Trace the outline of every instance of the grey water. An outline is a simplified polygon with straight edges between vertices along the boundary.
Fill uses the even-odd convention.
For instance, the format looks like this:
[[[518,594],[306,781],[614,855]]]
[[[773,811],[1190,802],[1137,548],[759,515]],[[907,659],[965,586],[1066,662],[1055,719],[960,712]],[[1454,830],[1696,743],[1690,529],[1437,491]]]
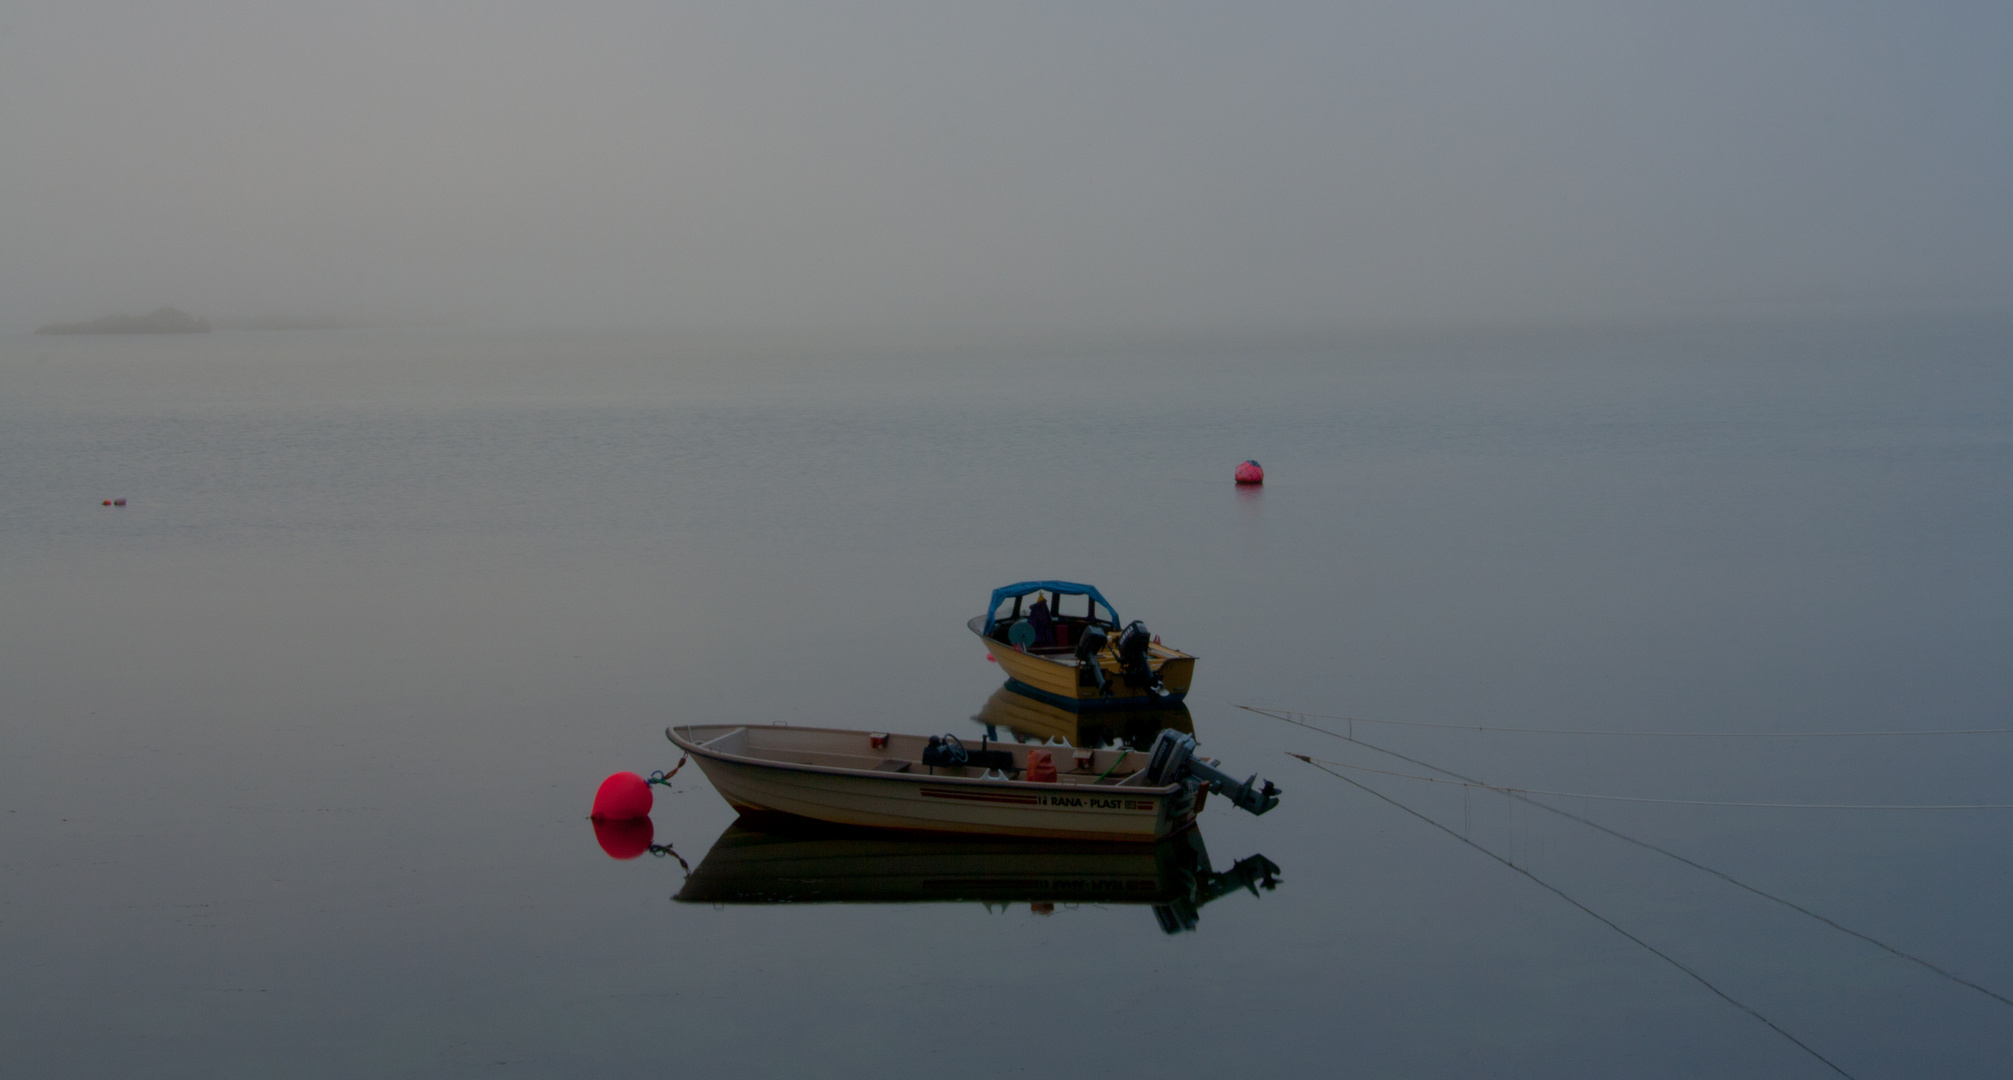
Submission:
[[[1377,1076],[2000,1076],[2013,1049],[2013,1006],[1697,869],[1504,795],[1343,768],[1429,773],[1376,747],[1501,786],[1655,798],[1848,804],[2013,803],[2013,735],[1758,740],[1553,736],[1321,721],[1355,743],[1235,708],[1242,703],[1366,720],[1651,732],[1913,731],[2013,727],[2013,320],[1956,317],[1448,331],[1290,342],[1028,343],[400,330],[0,339],[0,1065],[10,1077],[571,1076],[612,1069],[741,1076],[1339,1074]],[[671,855],[610,858],[585,816],[607,773],[671,768],[670,722],[789,723],[967,735],[1001,677],[963,626],[995,586],[1034,576],[1085,580],[1200,662],[1189,709],[1205,751],[1286,791],[1262,819],[1212,804],[1198,828],[1213,870],[1259,855],[1279,867],[1275,888],[1228,891],[1170,933],[1148,905],[1086,897],[782,903],[676,902],[688,873]],[[1546,802],[1725,873],[1994,992],[2013,998],[2013,811],[1709,807],[1546,797]],[[657,795],[651,838],[696,869],[737,843],[732,812],[690,767]],[[1245,457],[1268,469],[1262,490],[1230,483]],[[1286,755],[1315,755],[1396,805]]]

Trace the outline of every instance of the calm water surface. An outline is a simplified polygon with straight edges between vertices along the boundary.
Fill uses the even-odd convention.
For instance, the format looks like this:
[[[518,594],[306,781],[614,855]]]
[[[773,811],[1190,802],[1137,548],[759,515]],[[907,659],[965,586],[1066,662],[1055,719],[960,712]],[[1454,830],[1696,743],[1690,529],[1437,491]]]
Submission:
[[[1288,751],[1418,775],[1429,765],[1524,788],[1733,802],[2013,803],[2013,736],[1800,740],[1582,738],[1355,725],[1355,744],[1235,709],[1239,702],[1394,721],[1643,731],[1858,731],[2013,727],[2013,324],[1959,320],[1364,339],[1315,348],[922,348],[404,331],[0,340],[0,1062],[9,1076],[574,1076],[611,1069],[750,1076],[945,1075],[1836,1076],[1744,1005],[1854,1077],[2001,1075],[2013,1050],[2013,1006],[1647,848],[1498,794],[1357,773],[1397,806],[1285,756]],[[1227,891],[1170,934],[1150,903],[972,885],[961,902],[888,902],[940,865],[981,879],[1024,872],[1030,853],[745,834],[694,768],[658,799],[653,838],[684,857],[609,858],[583,815],[607,772],[670,767],[667,722],[783,722],[969,735],[1000,678],[962,626],[998,583],[1049,575],[1096,582],[1129,617],[1201,656],[1191,719],[1209,754],[1285,787],[1284,805],[1262,820],[1212,805],[1190,871],[1270,859],[1278,888]],[[2013,811],[1826,812],[1547,799],[1550,804],[1728,874],[2013,998]],[[750,904],[735,860],[779,850],[813,869],[773,890],[803,903]],[[1073,875],[1166,883],[1150,857],[1061,852]],[[1246,456],[1269,469],[1260,493],[1228,482]],[[897,882],[847,894],[845,875],[894,869]]]

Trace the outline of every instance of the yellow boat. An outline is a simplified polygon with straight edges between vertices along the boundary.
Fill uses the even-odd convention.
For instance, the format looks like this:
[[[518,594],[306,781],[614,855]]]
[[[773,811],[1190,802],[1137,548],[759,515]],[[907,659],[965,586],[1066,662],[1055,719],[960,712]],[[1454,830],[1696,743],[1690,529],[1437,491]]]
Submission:
[[[1180,703],[1160,709],[1134,709],[1084,714],[1049,704],[1003,686],[995,690],[972,719],[992,729],[1005,729],[1018,741],[1062,739],[1074,747],[1092,748],[1121,745],[1134,750],[1147,750],[1163,728],[1193,735],[1195,730],[1188,706]]]
[[[1047,580],[1022,582],[994,590],[987,611],[967,624],[1009,676],[1008,686],[1016,692],[1071,711],[1111,709],[1163,709],[1184,699],[1192,680],[1196,657],[1159,644],[1140,621],[1122,625],[1116,612],[1095,586]]]

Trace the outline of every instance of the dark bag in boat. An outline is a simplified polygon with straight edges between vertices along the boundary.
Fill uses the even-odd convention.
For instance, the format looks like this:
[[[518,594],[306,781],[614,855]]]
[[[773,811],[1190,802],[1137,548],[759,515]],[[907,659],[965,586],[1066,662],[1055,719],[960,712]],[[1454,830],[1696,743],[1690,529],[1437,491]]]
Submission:
[[[954,767],[967,766],[1011,772],[1016,769],[1011,752],[985,749],[969,750],[955,735],[931,736],[922,753],[922,764],[933,767]]]

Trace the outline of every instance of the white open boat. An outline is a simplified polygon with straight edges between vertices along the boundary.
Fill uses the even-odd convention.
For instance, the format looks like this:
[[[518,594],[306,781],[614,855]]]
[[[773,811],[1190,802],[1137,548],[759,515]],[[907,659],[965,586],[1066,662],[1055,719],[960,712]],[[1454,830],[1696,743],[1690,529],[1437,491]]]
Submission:
[[[1239,805],[1260,814],[1277,804],[1277,791],[1268,783],[1258,791],[1249,779],[1240,784],[1193,756],[1193,737],[1166,731],[1152,752],[1004,744],[969,749],[953,736],[932,737],[792,726],[711,725],[668,728],[667,737],[695,760],[718,792],[741,812],[785,815],[846,825],[919,831],[1094,840],[1150,842],[1190,825],[1201,806],[1203,789],[1223,792]],[[1054,780],[1026,780],[1030,752],[1048,752],[1056,770]]]

